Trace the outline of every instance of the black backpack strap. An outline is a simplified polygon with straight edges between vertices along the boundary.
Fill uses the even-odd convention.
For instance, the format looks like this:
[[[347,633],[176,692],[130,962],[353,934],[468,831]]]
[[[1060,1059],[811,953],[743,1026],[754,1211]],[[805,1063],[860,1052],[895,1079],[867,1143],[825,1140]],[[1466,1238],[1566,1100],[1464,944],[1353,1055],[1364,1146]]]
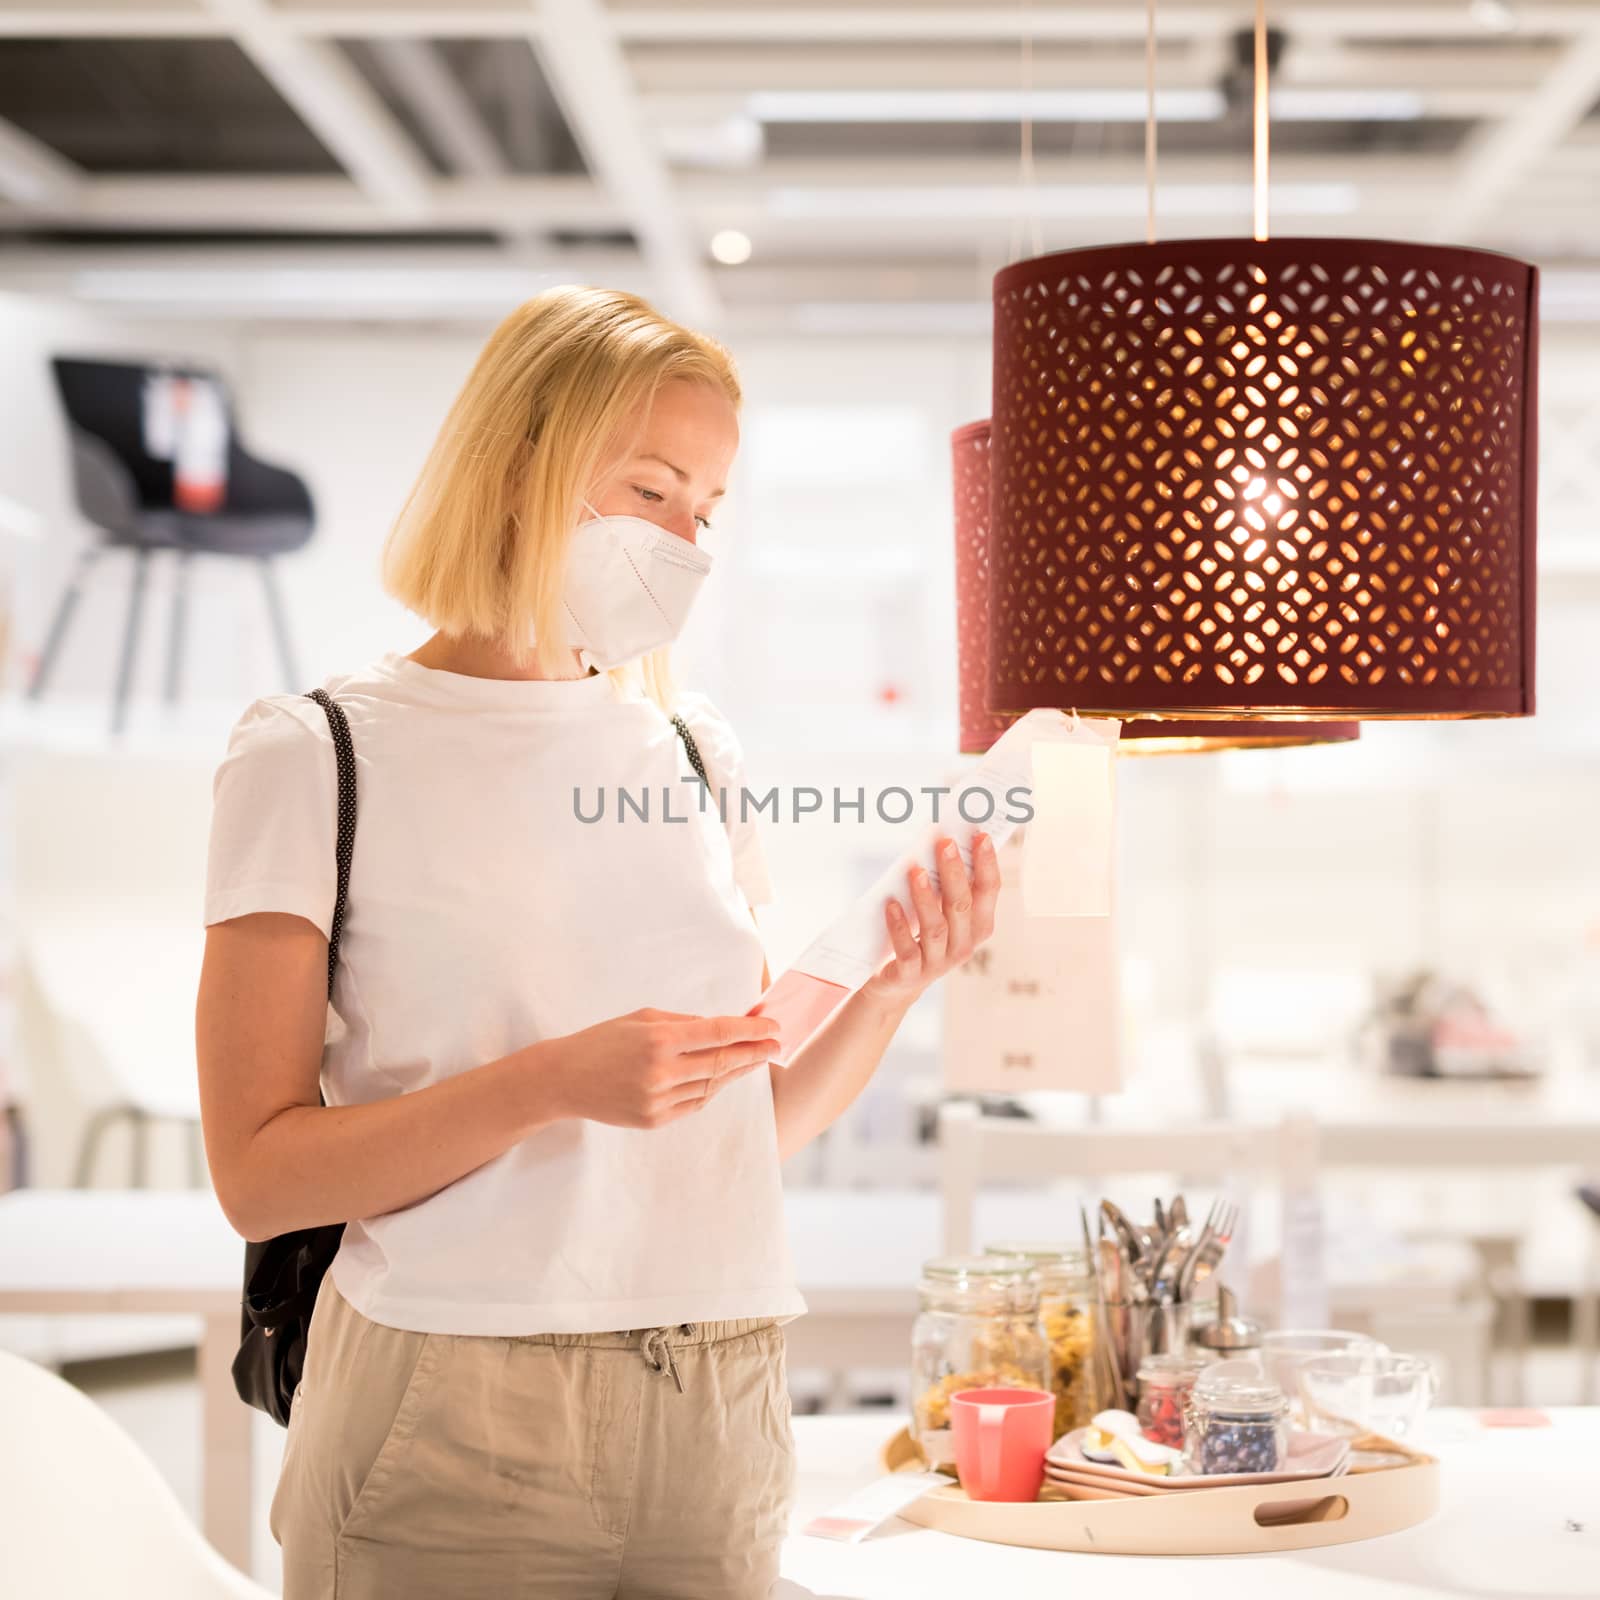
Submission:
[[[344,709],[320,687],[306,694],[321,705],[327,716],[335,747],[338,776],[338,812],[336,845],[337,891],[330,932],[328,954],[328,994],[331,1002],[342,930],[345,918],[357,812],[356,767],[352,741]]]
[[[692,734],[682,717],[674,712],[670,719],[683,743],[692,767],[708,790],[711,786],[703,762]]]

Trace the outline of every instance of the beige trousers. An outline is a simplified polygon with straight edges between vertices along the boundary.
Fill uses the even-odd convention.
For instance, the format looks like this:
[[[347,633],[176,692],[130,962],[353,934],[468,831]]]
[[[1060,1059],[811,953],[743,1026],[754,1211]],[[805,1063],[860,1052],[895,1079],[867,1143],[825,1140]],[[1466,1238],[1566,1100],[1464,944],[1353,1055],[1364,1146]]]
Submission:
[[[295,1398],[269,1527],[283,1550],[284,1600],[764,1600],[775,1579],[787,1523],[794,1464],[782,1329],[770,1321],[687,1324],[683,1328],[595,1334],[488,1337],[409,1332],[370,1321],[347,1302],[326,1275],[309,1328],[304,1376]]]

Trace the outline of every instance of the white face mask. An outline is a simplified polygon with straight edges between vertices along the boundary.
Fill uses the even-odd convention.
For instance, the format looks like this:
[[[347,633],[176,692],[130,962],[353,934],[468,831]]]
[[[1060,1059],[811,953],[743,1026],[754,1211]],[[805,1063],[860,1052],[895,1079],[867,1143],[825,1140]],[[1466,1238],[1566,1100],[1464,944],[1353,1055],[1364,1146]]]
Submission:
[[[617,515],[603,516],[585,503],[592,516],[573,532],[563,602],[571,642],[584,665],[604,670],[625,664],[667,644],[677,637],[713,559],[692,543],[643,518]]]

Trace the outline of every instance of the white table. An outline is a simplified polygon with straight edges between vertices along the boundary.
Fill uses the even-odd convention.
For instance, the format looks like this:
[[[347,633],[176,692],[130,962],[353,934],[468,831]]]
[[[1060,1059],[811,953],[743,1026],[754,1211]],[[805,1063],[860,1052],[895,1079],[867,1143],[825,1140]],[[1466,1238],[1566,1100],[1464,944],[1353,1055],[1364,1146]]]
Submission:
[[[0,1195],[0,1310],[32,1313],[183,1312],[202,1318],[199,1374],[202,1397],[202,1525],[210,1541],[242,1570],[251,1571],[252,1413],[233,1392],[230,1367],[238,1342],[242,1246],[209,1191],[22,1190]],[[941,1227],[939,1196],[925,1191],[794,1191],[785,1200],[798,1277],[812,1314],[788,1326],[792,1366],[903,1368],[916,1304],[915,1275],[921,1262],[938,1252]],[[795,1426],[824,1486],[821,1504],[830,1503],[873,1472],[876,1450],[898,1423],[883,1414],[867,1419],[799,1418]],[[979,1201],[979,1228],[985,1236],[1041,1233],[1037,1195],[984,1194]],[[812,1430],[837,1426],[845,1431],[811,1440]]]
[[[1444,1411],[1432,1416],[1418,1442],[1443,1461],[1442,1508],[1430,1522],[1405,1532],[1358,1544],[1269,1557],[1145,1558],[1033,1551],[961,1539],[896,1520],[858,1546],[792,1535],[785,1547],[777,1600],[967,1600],[974,1596],[1183,1595],[1186,1600],[1437,1600],[1448,1595],[1521,1600],[1593,1600],[1600,1590],[1600,1409],[1551,1410],[1552,1427],[1486,1430],[1473,1413]],[[878,1476],[877,1453],[898,1420],[884,1413],[794,1419],[801,1464],[795,1527]]]
[[[0,1311],[32,1313],[183,1312],[203,1319],[198,1361],[202,1424],[202,1526],[211,1543],[241,1570],[251,1571],[252,1411],[236,1397],[230,1367],[239,1342],[243,1247],[210,1191],[23,1190],[0,1194]]]

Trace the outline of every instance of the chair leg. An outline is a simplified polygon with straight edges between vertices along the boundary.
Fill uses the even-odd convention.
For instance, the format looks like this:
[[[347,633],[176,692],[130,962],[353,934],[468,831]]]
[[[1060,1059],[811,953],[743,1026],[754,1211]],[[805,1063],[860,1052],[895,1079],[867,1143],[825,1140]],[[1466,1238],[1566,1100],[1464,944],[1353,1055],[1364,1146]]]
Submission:
[[[1572,1306],[1572,1340],[1579,1362],[1579,1390],[1576,1403],[1583,1406],[1593,1405],[1597,1399],[1596,1360],[1600,1347],[1600,1220],[1591,1225],[1587,1258]]]
[[[283,606],[270,556],[261,556],[259,560],[269,610],[288,693],[296,692],[300,685],[299,673],[294,660]]]
[[[91,545],[81,553],[77,570],[62,595],[27,692],[29,699],[36,700],[42,696],[72,616],[78,603],[84,583],[90,571],[103,552],[103,546]]]
[[[150,1116],[142,1108],[130,1107],[130,1187],[141,1190],[149,1186],[149,1152]]]
[[[140,548],[135,554],[135,565],[115,694],[112,724],[112,735],[120,734],[124,727],[144,598],[150,551]]]
[[[101,1108],[92,1117],[80,1143],[74,1186],[78,1188],[91,1188],[101,1141],[107,1128],[114,1122],[129,1115],[133,1108],[119,1104]]]
[[[185,549],[178,551],[170,618],[165,696],[168,705],[174,705],[178,702],[182,650],[190,563],[193,552]]]

